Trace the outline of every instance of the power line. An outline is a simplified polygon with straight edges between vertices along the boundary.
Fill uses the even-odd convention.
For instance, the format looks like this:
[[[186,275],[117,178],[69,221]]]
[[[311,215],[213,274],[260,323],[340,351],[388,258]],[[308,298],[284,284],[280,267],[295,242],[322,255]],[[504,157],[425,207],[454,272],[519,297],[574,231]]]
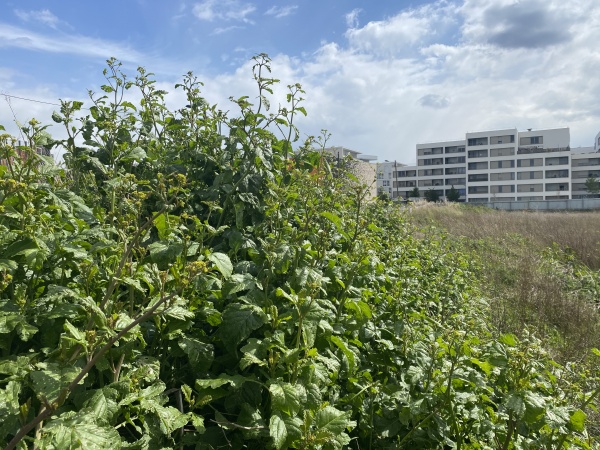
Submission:
[[[50,105],[57,106],[61,106],[60,104],[43,101],[39,100],[22,97],[8,94],[4,93],[0,94],[5,97],[6,97],[23,100],[33,102]]]

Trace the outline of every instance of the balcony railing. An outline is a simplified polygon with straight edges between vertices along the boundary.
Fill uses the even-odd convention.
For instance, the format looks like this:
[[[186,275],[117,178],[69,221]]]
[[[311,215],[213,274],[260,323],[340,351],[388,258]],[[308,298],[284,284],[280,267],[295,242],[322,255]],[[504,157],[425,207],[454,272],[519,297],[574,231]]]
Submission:
[[[531,147],[518,147],[517,154],[527,154],[542,153],[546,153],[566,151],[570,151],[570,146],[565,147],[547,148],[540,147],[536,146]]]

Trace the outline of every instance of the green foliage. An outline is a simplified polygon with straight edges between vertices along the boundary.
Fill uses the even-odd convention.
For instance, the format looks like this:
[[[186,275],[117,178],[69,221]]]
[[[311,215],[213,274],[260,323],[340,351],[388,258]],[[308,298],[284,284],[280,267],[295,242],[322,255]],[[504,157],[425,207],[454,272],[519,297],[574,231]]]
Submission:
[[[426,191],[424,195],[425,199],[429,202],[435,202],[439,201],[440,197],[440,195],[437,191],[432,188],[431,188]]]
[[[588,177],[585,182],[585,187],[587,192],[594,195],[600,193],[600,180],[597,179],[593,177]]]
[[[414,198],[419,198],[420,196],[420,192],[418,188],[419,187],[414,187],[409,193],[409,197]]]
[[[446,197],[449,202],[458,202],[460,199],[460,192],[452,185],[450,190],[447,191],[447,193]]]
[[[187,95],[188,108],[170,112],[151,75],[141,68],[133,81],[124,76],[117,61],[110,59],[101,96],[91,93],[93,104],[88,115],[81,117],[81,102],[65,102],[52,119],[66,126],[68,138],[53,144],[66,150],[65,168],[55,167],[49,159],[32,157],[22,162],[14,158],[11,139],[3,135],[0,198],[0,335],[0,442],[8,449],[35,443],[36,448],[296,448],[303,449],[468,448],[590,448],[584,411],[598,396],[597,380],[551,362],[535,338],[493,337],[484,318],[485,304],[471,292],[471,265],[466,257],[450,248],[445,239],[418,238],[395,204],[366,201],[368,188],[347,182],[342,170],[321,156],[325,140],[311,138],[292,153],[297,113],[304,114],[300,85],[288,86],[287,106],[270,109],[274,84],[267,55],[258,55],[253,72],[259,91],[254,105],[247,96],[232,100],[240,112],[232,118],[200,97],[201,84],[189,73],[177,87]],[[123,101],[125,92],[138,88],[139,105]],[[42,130],[35,122],[26,131],[32,143]]]

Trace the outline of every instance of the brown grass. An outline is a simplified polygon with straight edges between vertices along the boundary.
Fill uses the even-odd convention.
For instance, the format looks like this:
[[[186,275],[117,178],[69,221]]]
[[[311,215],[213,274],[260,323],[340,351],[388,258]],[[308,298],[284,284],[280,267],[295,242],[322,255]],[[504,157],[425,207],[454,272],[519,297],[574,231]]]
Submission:
[[[419,203],[412,206],[408,215],[418,226],[443,228],[460,250],[471,254],[476,262],[480,290],[490,301],[491,322],[499,332],[519,334],[526,328],[541,337],[554,357],[561,362],[580,360],[587,354],[590,348],[600,346],[599,286],[600,280],[600,212],[506,212],[455,204],[435,204]]]
[[[472,239],[499,238],[506,235],[518,234],[543,247],[549,247],[556,243],[563,249],[570,249],[577,255],[578,259],[592,269],[600,270],[600,211],[590,212],[557,212],[501,211],[478,207],[472,207],[455,203],[428,203],[418,202],[413,206],[412,215],[421,225],[431,221],[442,226],[452,235],[461,236]]]

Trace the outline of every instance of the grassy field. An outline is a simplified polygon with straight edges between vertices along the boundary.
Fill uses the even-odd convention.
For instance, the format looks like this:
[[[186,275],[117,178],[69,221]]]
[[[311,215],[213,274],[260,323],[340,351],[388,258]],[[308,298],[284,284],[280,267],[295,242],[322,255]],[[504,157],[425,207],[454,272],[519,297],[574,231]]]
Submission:
[[[520,334],[527,330],[533,332],[545,341],[553,357],[559,362],[574,361],[584,357],[592,347],[600,347],[600,212],[510,212],[459,204],[437,204],[421,202],[415,204],[407,210],[410,220],[421,228],[433,233],[445,232],[461,251],[470,253],[475,264],[480,292],[490,300],[490,320],[498,331]]]

